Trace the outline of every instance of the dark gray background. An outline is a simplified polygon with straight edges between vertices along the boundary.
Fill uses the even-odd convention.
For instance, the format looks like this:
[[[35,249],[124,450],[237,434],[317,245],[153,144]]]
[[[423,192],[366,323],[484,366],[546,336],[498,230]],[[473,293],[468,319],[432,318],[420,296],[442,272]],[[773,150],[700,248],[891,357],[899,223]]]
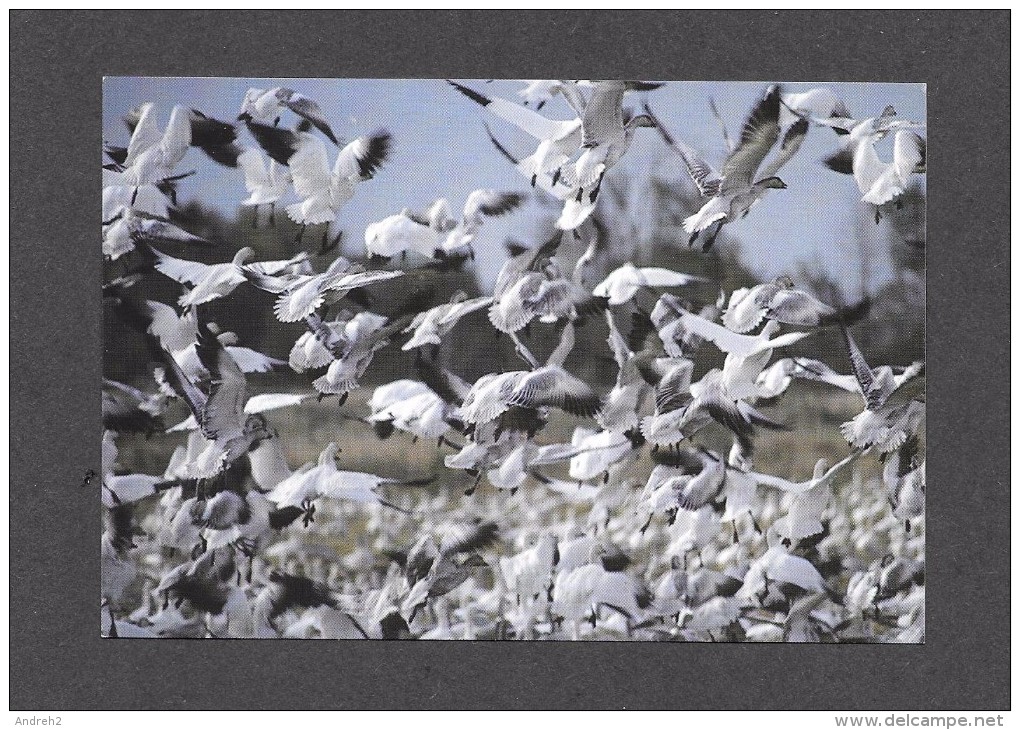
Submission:
[[[12,12],[11,18],[11,567],[10,703],[16,710],[136,709],[573,708],[749,709],[1003,709],[1009,707],[1009,156],[1009,12],[1000,12],[289,12]],[[926,81],[929,95],[928,261],[929,507],[927,645],[921,646],[461,643],[190,641],[120,641],[99,639],[97,610],[99,510],[95,487],[80,486],[86,468],[99,469],[100,357],[99,155],[102,75],[738,79]]]

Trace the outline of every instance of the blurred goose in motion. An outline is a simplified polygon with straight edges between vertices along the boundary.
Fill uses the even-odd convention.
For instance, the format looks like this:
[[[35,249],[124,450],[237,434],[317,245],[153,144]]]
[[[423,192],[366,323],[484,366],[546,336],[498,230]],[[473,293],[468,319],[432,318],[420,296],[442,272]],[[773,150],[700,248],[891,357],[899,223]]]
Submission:
[[[132,211],[143,216],[167,221],[172,205],[168,197],[155,185],[141,186],[136,194],[134,188],[121,184],[119,178],[115,176],[108,177],[109,172],[104,169],[104,182],[102,204],[102,215],[103,227],[110,225],[128,211]]]
[[[605,316],[609,329],[608,341],[618,367],[617,377],[613,387],[605,399],[603,408],[597,416],[598,423],[606,430],[621,433],[638,429],[643,407],[651,388],[641,371],[641,367],[646,359],[643,355],[639,356],[633,352],[617,326],[613,313],[607,309]],[[663,377],[656,373],[655,383]]]
[[[793,482],[784,478],[747,470],[746,474],[755,480],[759,485],[768,486],[795,495],[806,493],[813,489],[822,488],[832,485],[842,477],[850,475],[850,468],[861,454],[861,450],[854,450],[846,457],[835,464],[830,468],[826,459],[819,459],[815,466],[812,478],[804,482]]]
[[[247,122],[261,122],[272,121],[274,127],[278,124],[283,110],[289,110],[310,123],[336,145],[340,144],[332,130],[322,109],[316,101],[292,89],[284,87],[274,87],[267,90],[256,88],[249,88],[245,93],[237,120]]]
[[[582,117],[581,153],[574,164],[563,169],[563,180],[571,190],[556,226],[564,230],[574,230],[590,216],[594,209],[605,174],[621,160],[631,145],[635,132],[639,127],[656,127],[656,121],[648,114],[635,115],[625,120],[622,97],[629,90],[649,90],[658,88],[661,84],[614,80],[596,82]]]
[[[926,168],[926,141],[916,132],[925,126],[908,120],[897,119],[895,109],[888,105],[879,116],[863,120],[848,119],[841,117],[812,120],[831,127],[848,136],[841,149],[823,161],[830,170],[853,176],[862,195],[862,201],[875,206],[876,224],[881,218],[879,206],[893,201],[903,193],[914,173],[923,173]],[[878,156],[876,144],[890,134],[894,135],[892,162],[884,162]]]
[[[452,423],[459,423],[455,417],[455,407],[437,394],[425,383],[408,379],[401,379],[376,388],[368,403],[371,413],[366,419],[380,438],[387,438],[396,430],[410,433],[416,438],[438,439],[440,444],[446,443],[444,436],[452,427]]]
[[[411,624],[420,610],[429,600],[448,594],[469,579],[475,571],[488,565],[477,552],[496,543],[499,539],[498,525],[493,521],[478,520],[470,523],[456,522],[441,526],[439,542],[430,532],[423,535],[407,553],[404,572],[408,590],[402,603],[401,612]],[[458,555],[466,555],[464,559],[458,559]]]
[[[915,362],[897,374],[888,366],[871,369],[848,328],[841,325],[840,330],[845,342],[857,387],[848,388],[851,382],[813,364],[803,365],[801,377],[813,377],[833,385],[858,392],[864,401],[865,410],[849,422],[842,424],[840,430],[849,443],[857,448],[877,447],[881,453],[888,453],[897,449],[913,434],[917,432],[925,413],[923,398],[925,366],[922,361]]]
[[[340,255],[319,275],[306,270],[274,272],[272,266],[248,266],[241,269],[242,275],[257,288],[278,295],[274,308],[277,319],[282,322],[297,322],[307,318],[324,305],[331,306],[343,300],[350,292],[372,284],[397,278],[404,275],[403,271],[368,271]]]
[[[683,449],[673,452],[655,452],[652,457],[656,465],[651,472],[641,495],[642,503],[648,508],[649,517],[643,529],[647,529],[653,514],[661,512],[671,513],[674,520],[678,510],[696,512],[710,503],[719,495],[726,477],[727,464],[718,456],[702,449],[694,450]]]
[[[518,96],[522,99],[525,106],[532,107],[538,111],[557,95],[561,95],[578,115],[582,115],[587,102],[581,89],[590,89],[593,85],[591,81],[543,80],[529,80],[524,82],[526,86],[517,92]]]
[[[667,446],[678,443],[713,422],[718,423],[733,432],[745,453],[754,449],[752,440],[756,425],[773,430],[788,430],[788,427],[765,416],[744,400],[733,397],[726,389],[723,372],[713,368],[697,382],[691,384],[689,390],[689,400],[682,406],[644,418],[641,423],[641,433],[649,441],[659,446]]]
[[[135,249],[138,242],[166,242],[210,245],[211,241],[190,233],[168,221],[148,217],[132,209],[121,206],[112,218],[104,220],[102,245],[103,255],[114,261]]]
[[[327,323],[313,313],[305,319],[309,332],[296,342],[290,358],[291,365],[303,369],[328,365],[327,372],[312,383],[321,395],[340,395],[341,405],[350,392],[360,386],[359,381],[372,361],[375,352],[389,344],[391,338],[405,328],[431,297],[431,291],[414,290],[390,318],[370,312],[362,312],[352,316],[348,311],[341,312],[335,322]]]
[[[790,586],[812,593],[826,593],[828,589],[821,574],[807,559],[789,553],[782,543],[778,533],[770,529],[767,535],[768,547],[765,553],[751,563],[744,577],[742,586],[737,592],[737,597],[744,601],[753,601],[763,606],[776,590],[781,593]]]
[[[275,205],[286,194],[291,182],[289,172],[275,160],[271,159],[267,161],[257,149],[247,148],[238,156],[238,164],[243,173],[245,186],[250,196],[241,202],[241,206],[252,206],[254,210],[252,228],[257,227],[259,206],[270,205],[270,210],[268,221],[270,226],[275,225]]]
[[[137,432],[149,435],[165,428],[162,417],[166,410],[169,402],[167,394],[161,391],[154,393],[147,393],[135,387],[107,378],[103,378],[102,397],[102,416],[104,429],[121,433]]]
[[[658,267],[645,267],[639,268],[630,262],[626,262],[607,276],[592,292],[594,296],[608,298],[608,305],[615,306],[623,304],[631,300],[641,288],[673,288],[706,281],[702,278]]]
[[[577,640],[581,638],[581,623],[590,616],[593,627],[596,626],[600,609],[606,607],[624,616],[628,621],[628,625],[638,622],[652,603],[652,594],[646,585],[626,571],[631,560],[616,548],[597,542],[591,549],[588,563],[571,570],[562,569],[557,571],[552,594],[552,612],[571,623],[571,638]]]
[[[492,297],[487,296],[483,297],[469,298],[464,291],[456,291],[449,303],[436,306],[417,315],[403,333],[414,332],[413,336],[402,346],[402,350],[407,351],[428,345],[439,346],[443,339],[456,325],[464,317],[471,313],[487,307],[492,303]]]
[[[137,191],[144,186],[157,184],[172,176],[175,168],[183,159],[192,143],[192,133],[190,112],[186,107],[178,105],[173,108],[168,124],[164,131],[160,132],[154,104],[146,102],[137,109],[137,119],[122,164],[120,175],[124,184],[134,189],[135,193],[130,202],[134,204]]]
[[[145,300],[138,305],[138,310],[145,319],[146,331],[157,339],[162,347],[171,354],[191,381],[205,381],[210,376],[198,359],[196,350],[199,328],[197,310],[190,308],[180,315],[170,306],[157,301]],[[210,322],[208,326],[243,373],[268,372],[274,368],[283,366],[287,363],[250,348],[237,345],[238,339],[235,333],[220,331],[219,327]]]
[[[899,519],[904,520],[909,532],[911,521],[923,516],[925,505],[925,462],[918,457],[919,441],[917,435],[910,435],[901,446],[886,457],[883,472],[883,481],[888,491],[889,500],[893,507],[893,514]]]
[[[552,187],[558,181],[561,170],[582,145],[582,120],[580,116],[572,120],[560,121],[549,119],[538,113],[519,104],[496,97],[488,97],[458,83],[446,80],[458,91],[496,116],[514,125],[538,141],[536,152],[518,162],[518,169],[529,179],[534,188],[539,177],[553,176]],[[564,187],[564,194],[569,193],[569,187]]]
[[[372,474],[337,470],[336,463],[339,447],[333,441],[321,452],[316,465],[306,464],[291,476],[279,483],[266,497],[279,508],[292,507],[308,509],[311,504],[320,498],[344,500],[367,504],[380,504],[399,511],[406,511],[382,497],[378,492],[380,487],[390,484],[411,484],[412,482],[386,478]]]
[[[327,248],[329,227],[334,221],[341,207],[352,198],[359,183],[370,180],[389,156],[393,137],[383,129],[358,138],[341,149],[331,170],[329,166],[326,145],[321,139],[307,132],[273,128],[251,122],[247,125],[259,143],[272,159],[289,168],[290,176],[295,191],[303,201],[286,206],[288,217],[301,226],[297,239],[300,240],[307,225],[327,224],[323,234],[323,249]]]
[[[365,232],[366,249],[371,256],[389,258],[399,253],[404,257],[409,250],[429,258],[456,259],[474,258],[473,242],[487,217],[495,217],[507,214],[518,208],[524,200],[524,196],[518,193],[501,192],[493,189],[477,189],[470,193],[466,200],[460,220],[454,218],[447,199],[438,199],[425,211],[413,211],[408,209],[369,225]]]
[[[592,417],[601,408],[601,399],[588,384],[580,380],[563,369],[563,364],[573,347],[575,339],[573,323],[568,323],[562,333],[560,342],[543,367],[535,363],[532,371],[517,371],[496,375],[483,376],[472,387],[461,408],[461,416],[467,424],[480,424],[492,421],[512,407],[535,409],[555,407],[578,417]]]
[[[667,143],[681,158],[701,196],[710,198],[699,211],[684,220],[684,228],[689,233],[691,246],[702,233],[706,236],[702,247],[705,252],[711,248],[723,225],[745,216],[769,189],[786,189],[786,184],[776,174],[795,154],[808,128],[806,120],[795,124],[785,135],[779,151],[771,163],[759,173],[759,168],[780,138],[781,88],[773,85],[755,106],[744,125],[739,141],[718,172],[698,156],[693,149],[671,135],[658,122],[657,127]]]
[[[512,256],[505,262],[498,275],[493,292],[493,301],[489,311],[489,320],[497,330],[511,334],[525,328],[535,317],[547,323],[566,318],[571,320],[604,308],[606,300],[592,295],[579,281],[581,269],[576,267],[572,277],[567,277],[554,256],[562,236],[558,233],[548,241],[535,249],[511,249]]]
[[[862,194],[862,201],[876,206],[880,206],[895,199],[904,192],[913,174],[924,171],[926,163],[926,142],[916,132],[905,130],[896,131],[894,139],[893,158],[891,162],[882,162],[875,149],[875,145],[882,135],[873,132],[865,134],[862,124],[851,133],[851,143],[856,145],[854,155],[853,170],[854,178]]]
[[[264,393],[251,396],[246,401],[243,408],[244,413],[249,415],[265,413],[271,411],[300,405],[311,398],[314,394],[302,393]],[[200,427],[192,414],[186,419],[167,429],[167,433],[195,430]]]
[[[846,320],[855,314],[854,310],[868,306],[869,302],[865,300],[852,310],[842,312],[822,302],[809,293],[796,288],[791,278],[784,275],[773,280],[753,287],[735,290],[731,295],[728,307],[723,315],[722,322],[729,329],[738,333],[745,333],[754,329],[766,318],[785,324],[807,327],[818,327]]]
[[[739,334],[723,326],[678,307],[674,312],[685,329],[716,345],[722,352],[744,358],[791,345],[810,335],[810,332],[792,332],[776,336],[780,325],[777,321],[769,321],[758,335]]]
[[[200,323],[196,352],[202,367],[209,373],[208,392],[203,392],[189,378],[172,355],[163,348],[163,357],[168,383],[190,408],[203,436],[214,443],[220,454],[219,463],[224,469],[260,442],[272,436],[264,417],[258,414],[247,415],[243,409],[247,391],[247,381],[242,371],[207,324]]]
[[[247,280],[243,266],[255,256],[254,248],[245,247],[237,251],[230,262],[215,264],[209,264],[172,257],[153,248],[146,246],[155,258],[155,268],[167,277],[184,284],[190,284],[194,286],[178,299],[178,304],[182,307],[191,307],[203,304],[229,295],[241,284]],[[307,254],[299,254],[298,257],[282,261],[260,262],[259,270],[278,273],[307,260]]]

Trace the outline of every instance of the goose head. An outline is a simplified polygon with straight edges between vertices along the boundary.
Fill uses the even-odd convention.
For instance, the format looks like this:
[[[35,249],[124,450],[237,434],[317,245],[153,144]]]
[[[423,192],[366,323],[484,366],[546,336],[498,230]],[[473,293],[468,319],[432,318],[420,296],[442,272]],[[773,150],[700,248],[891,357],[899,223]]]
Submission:
[[[788,186],[782,179],[777,176],[770,176],[759,181],[754,185],[760,189],[786,189]]]
[[[266,419],[262,414],[249,414],[245,420],[243,432],[250,440],[249,450],[253,449],[263,442],[274,437],[274,431],[270,428]]]

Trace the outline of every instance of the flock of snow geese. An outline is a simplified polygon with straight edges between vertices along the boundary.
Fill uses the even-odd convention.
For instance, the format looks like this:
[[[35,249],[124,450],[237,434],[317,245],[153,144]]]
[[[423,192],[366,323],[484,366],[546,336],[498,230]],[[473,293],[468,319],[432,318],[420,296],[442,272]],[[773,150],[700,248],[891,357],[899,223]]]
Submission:
[[[892,108],[860,120],[827,88],[792,95],[773,84],[756,101],[718,170],[662,125],[648,102],[660,84],[639,81],[528,81],[518,100],[489,96],[483,86],[448,82],[468,113],[480,113],[495,147],[521,174],[524,193],[475,189],[457,214],[445,198],[423,211],[405,210],[367,226],[362,264],[336,255],[336,219],[353,195],[370,195],[373,176],[384,174],[394,139],[383,129],[341,143],[321,103],[289,88],[249,89],[236,120],[226,123],[179,104],[162,127],[159,107],[149,102],[127,114],[128,146],[104,143],[103,254],[108,263],[103,302],[145,342],[154,365],[148,390],[108,379],[103,382],[101,628],[109,637],[196,637],[754,641],[922,641],[924,633],[924,368],[870,365],[850,331],[869,305],[830,306],[784,276],[695,305],[684,293],[710,282],[682,272],[624,264],[596,284],[589,273],[606,251],[593,215],[605,175],[625,156],[638,128],[654,128],[687,169],[704,205],[682,222],[691,243],[710,249],[723,225],[747,215],[768,191],[788,187],[778,175],[814,126],[835,130],[829,168],[852,176],[877,218],[925,168],[923,124],[899,119]],[[423,439],[443,452],[444,469],[469,474],[467,490],[445,484],[442,472],[410,480],[345,470],[343,440],[327,443],[314,463],[290,464],[271,412],[338,395],[341,408],[383,347],[414,351],[414,373],[374,389],[365,415],[336,415],[383,438]],[[169,255],[161,248],[214,246],[173,217],[187,156],[195,146],[230,174],[256,226],[273,226],[279,201],[304,236],[308,226],[322,229],[321,245],[286,260],[264,261],[248,246],[211,265]],[[859,395],[861,412],[840,427],[847,455],[832,466],[820,458],[811,475],[773,475],[754,469],[757,430],[789,428],[763,412],[799,380]],[[511,245],[491,295],[436,303],[415,270],[443,273],[472,265],[474,240],[487,219],[518,208],[527,195],[552,195],[564,205],[553,237],[529,247]],[[206,306],[241,287],[259,289],[279,321],[307,325],[285,361],[255,351],[209,320]],[[462,319],[482,310],[521,359],[468,383],[458,375],[447,345]],[[580,331],[605,321],[618,374],[610,391],[602,394],[564,365]],[[118,439],[145,439],[159,431],[182,439],[162,474],[127,473],[118,463]],[[817,359],[773,355],[826,327],[840,330],[851,370],[843,374]],[[247,374],[286,368],[310,376],[307,392],[249,393]],[[518,158],[495,136],[501,125],[512,125],[536,140],[534,152]],[[176,302],[153,301],[142,293],[153,276],[181,283]],[[543,432],[552,418],[577,422],[570,443],[554,443]],[[558,334],[556,349],[543,358],[532,352],[534,327]],[[695,378],[694,353],[717,352],[722,364]],[[881,461],[881,477],[865,481],[854,464],[868,455]],[[541,112],[557,96],[566,102],[574,118],[556,121]],[[729,452],[714,452],[699,435],[731,436]],[[876,146],[887,136],[893,140],[891,161],[883,161]],[[163,418],[175,410],[188,418],[168,428]],[[624,103],[637,95],[644,105],[640,114]],[[385,298],[390,314],[372,311]]]

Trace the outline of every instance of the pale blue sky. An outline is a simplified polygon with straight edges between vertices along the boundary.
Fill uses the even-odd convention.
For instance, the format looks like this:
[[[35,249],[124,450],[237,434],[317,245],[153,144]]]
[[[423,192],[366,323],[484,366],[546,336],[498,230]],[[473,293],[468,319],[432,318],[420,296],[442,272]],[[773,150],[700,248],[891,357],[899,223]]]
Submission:
[[[135,78],[115,77],[104,80],[104,139],[124,146],[129,138],[120,116],[145,100],[157,103],[163,122],[174,104],[185,104],[217,118],[234,120],[246,88],[288,85],[319,101],[338,136],[348,140],[379,127],[390,129],[395,141],[392,157],[375,179],[361,187],[339,217],[348,253],[362,253],[364,226],[407,207],[423,207],[439,196],[448,198],[456,211],[471,190],[482,187],[526,191],[529,186],[490,145],[482,125],[484,119],[514,152],[530,153],[529,138],[469,101],[440,79],[402,80],[358,79]],[[747,219],[728,226],[728,232],[741,240],[747,262],[764,276],[796,271],[799,262],[815,262],[833,271],[839,279],[852,280],[857,270],[856,250],[839,244],[852,241],[863,204],[852,178],[827,171],[818,161],[835,149],[836,136],[825,129],[812,129],[797,157],[780,173],[790,188],[771,192]],[[714,164],[720,163],[726,152],[718,125],[709,110],[709,98],[714,99],[732,134],[738,133],[740,125],[767,82],[676,82],[654,92],[648,98],[662,122]],[[793,93],[824,84],[838,94],[857,118],[877,115],[886,104],[893,104],[901,117],[921,121],[927,117],[923,84],[784,82],[784,88]],[[181,185],[182,202],[196,197],[230,215],[246,195],[240,172],[217,166],[192,150],[179,169],[198,171]],[[505,254],[500,244],[508,234],[530,242],[543,212],[533,200],[520,212],[488,224],[476,244],[482,281],[491,281]],[[680,167],[653,130],[640,130],[621,168],[642,171],[657,160],[680,175]],[[520,81],[463,81],[488,95],[516,99]],[[547,117],[571,118],[570,109],[558,98],[541,110]],[[883,252],[873,266],[877,284],[889,274]],[[255,145],[246,132],[242,131],[241,143]]]

